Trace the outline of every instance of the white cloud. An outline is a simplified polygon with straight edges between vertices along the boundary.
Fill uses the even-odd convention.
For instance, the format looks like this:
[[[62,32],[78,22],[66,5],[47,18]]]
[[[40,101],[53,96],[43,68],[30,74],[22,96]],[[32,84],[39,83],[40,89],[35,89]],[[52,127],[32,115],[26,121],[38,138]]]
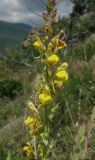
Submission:
[[[61,1],[58,5],[57,7],[58,9],[58,15],[60,15],[60,17],[67,16],[71,13],[73,6],[73,5],[70,0],[63,0],[65,1]]]
[[[32,6],[31,7],[32,9],[39,14],[42,14],[42,6],[44,5],[41,5],[41,1],[39,0],[34,0],[36,1],[32,0],[0,0],[0,20],[9,21],[7,22],[11,22],[15,23],[14,22],[24,23],[33,24],[31,25],[36,24],[41,24],[42,20],[41,22],[42,19],[37,15],[31,11],[30,11],[28,7]],[[62,2],[58,5],[58,9],[59,9],[58,13],[63,16],[63,15],[67,15],[68,12],[71,11],[71,6],[72,6],[70,2],[70,0],[61,0]],[[68,8],[69,10],[66,9]]]
[[[16,11],[16,10],[21,8],[21,5],[18,0],[1,0],[0,3],[0,11],[6,12],[15,11]]]
[[[23,3],[21,0],[1,0],[0,3],[0,20],[2,20],[10,22],[16,22],[25,23],[29,23],[30,18],[32,22],[30,22],[31,23],[35,22],[36,24],[40,23],[40,19],[39,16],[35,15],[34,13],[29,11],[27,7],[27,6],[24,5],[24,0],[23,0]]]

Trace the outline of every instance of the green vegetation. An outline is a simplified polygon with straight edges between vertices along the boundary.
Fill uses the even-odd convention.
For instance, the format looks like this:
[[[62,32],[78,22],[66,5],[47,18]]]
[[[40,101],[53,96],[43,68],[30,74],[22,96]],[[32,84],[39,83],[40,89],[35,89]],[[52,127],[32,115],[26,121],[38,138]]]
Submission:
[[[0,21],[0,51],[2,48],[2,52],[5,48],[9,48],[8,47],[10,48],[14,47],[15,48],[23,42],[29,31],[31,27],[27,25],[23,24],[15,24],[6,22]]]
[[[73,11],[78,15],[85,14],[83,13],[95,11],[95,7],[94,0],[73,0],[71,1],[75,4],[74,5]]]
[[[71,145],[71,150],[74,143],[75,137],[74,135],[78,136],[77,130],[78,132],[82,132],[79,130],[84,121],[89,122],[89,117],[95,104],[95,73],[94,71],[95,67],[95,63],[93,58],[94,54],[95,47],[94,44],[94,40],[93,43],[89,42],[89,44],[85,44],[84,48],[88,48],[86,50],[84,49],[83,48],[83,44],[75,44],[71,49],[70,47],[66,55],[62,55],[62,59],[63,58],[69,62],[69,80],[65,87],[65,90],[61,92],[63,93],[58,93],[57,98],[58,96],[57,101],[60,102],[61,111],[58,115],[56,124],[58,124],[60,130],[56,130],[55,121],[54,123],[54,127],[55,129],[53,135],[58,140],[58,144],[56,150],[55,148],[54,155],[55,159],[64,160],[69,159],[68,154],[69,156],[69,151],[68,149]],[[10,151],[12,159],[15,160],[19,158],[19,160],[23,160],[22,151],[22,147],[25,142],[28,138],[27,136],[25,127],[23,125],[23,117],[26,113],[25,114],[26,103],[30,96],[31,96],[32,92],[34,93],[34,85],[36,88],[37,78],[36,80],[37,75],[37,71],[35,69],[35,64],[38,64],[38,60],[32,63],[33,67],[28,68],[24,66],[24,68],[23,68],[17,64],[11,66],[15,66],[13,67],[10,66],[9,62],[5,62],[1,65],[3,66],[2,75],[1,73],[2,77],[10,77],[10,79],[14,79],[17,80],[23,84],[23,93],[18,94],[18,95],[15,99],[11,100],[10,98],[6,97],[1,99],[0,102],[0,127],[1,125],[0,134],[0,143],[2,144],[0,147],[0,152],[2,159],[7,156],[7,152]],[[95,148],[94,147],[94,141],[93,137],[95,133],[93,131],[93,134],[91,134],[91,142],[89,139],[89,143],[91,143],[91,147]],[[77,127],[76,132],[72,135],[73,130],[72,123]],[[70,114],[69,116],[69,108],[71,110],[72,120]],[[7,64],[7,75],[6,72],[6,67],[5,63]],[[87,60],[85,57],[86,54]],[[90,154],[91,154],[92,157],[92,151]],[[56,156],[59,155],[59,157]],[[32,71],[33,73],[30,72]],[[73,118],[73,123],[72,121]]]
[[[1,80],[0,81],[0,97],[6,97],[4,96],[12,98],[13,99],[16,95],[22,91],[22,84],[18,81],[14,80],[10,80],[5,79]]]
[[[69,80],[66,84],[64,89],[57,93],[57,97],[56,101],[60,104],[61,111],[57,113],[57,119],[54,119],[53,124],[53,131],[52,135],[56,140],[56,145],[54,150],[50,158],[52,160],[95,160],[95,96],[95,32],[94,28],[95,24],[95,20],[94,15],[87,14],[85,18],[85,14],[78,17],[75,16],[73,20],[75,23],[74,28],[70,30],[70,25],[73,17],[66,19],[61,19],[56,26],[55,30],[66,28],[65,32],[67,36],[66,38],[68,43],[68,50],[64,53],[60,53],[63,60],[69,62]],[[39,76],[38,72],[42,69],[39,62],[39,58],[34,58],[39,56],[37,51],[33,47],[30,43],[30,46],[24,50],[22,48],[12,49],[5,52],[4,56],[9,59],[0,58],[0,160],[7,160],[7,157],[11,157],[11,160],[22,160],[27,159],[22,151],[22,148],[25,143],[29,139],[26,128],[23,123],[24,117],[28,114],[26,110],[26,106],[27,100],[31,99],[31,95],[34,96],[37,89],[37,85],[39,82]],[[5,46],[5,41],[10,41],[11,45],[11,37],[10,33],[8,33],[9,40],[5,38],[7,34],[0,36],[0,39],[4,37],[3,47]],[[22,35],[26,34],[24,31],[20,32]],[[13,30],[12,38],[15,38]],[[70,40],[68,40],[69,35],[71,35]],[[16,41],[18,45],[22,40],[22,38],[20,42]],[[89,10],[93,11],[91,6]],[[1,35],[3,28],[2,26],[2,31],[0,28]],[[76,40],[73,42],[72,40]]]

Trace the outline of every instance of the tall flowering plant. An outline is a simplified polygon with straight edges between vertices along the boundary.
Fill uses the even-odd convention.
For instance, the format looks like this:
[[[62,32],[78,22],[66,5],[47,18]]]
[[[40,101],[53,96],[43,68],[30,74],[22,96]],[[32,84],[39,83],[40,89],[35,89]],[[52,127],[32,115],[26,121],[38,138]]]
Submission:
[[[68,64],[65,62],[63,63],[60,56],[60,50],[65,49],[67,46],[65,42],[60,39],[61,35],[65,33],[63,31],[59,31],[58,35],[54,35],[53,31],[53,27],[54,25],[57,21],[56,14],[57,14],[56,7],[55,9],[56,4],[55,0],[48,0],[47,5],[47,11],[43,13],[43,17],[45,22],[44,27],[44,38],[39,36],[37,33],[35,36],[34,47],[39,51],[40,55],[40,62],[42,63],[43,69],[42,73],[43,72],[40,76],[40,83],[39,88],[37,94],[36,105],[32,100],[28,102],[28,107],[31,113],[30,116],[27,116],[24,121],[25,125],[29,128],[30,138],[31,136],[31,141],[27,142],[23,149],[28,159],[41,160],[48,160],[55,144],[55,143],[52,136],[51,138],[52,126],[52,122],[59,108],[59,104],[57,103],[56,102],[56,94],[62,87],[68,79],[68,74],[67,70]]]

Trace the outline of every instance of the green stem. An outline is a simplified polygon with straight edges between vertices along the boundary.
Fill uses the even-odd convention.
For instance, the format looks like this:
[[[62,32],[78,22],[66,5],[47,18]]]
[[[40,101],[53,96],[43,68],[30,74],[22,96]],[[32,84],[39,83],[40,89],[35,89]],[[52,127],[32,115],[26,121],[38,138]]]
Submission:
[[[35,155],[35,159],[37,160],[37,149],[36,146],[37,148],[36,143],[36,137],[34,137],[34,143]]]
[[[48,114],[47,105],[45,108],[45,115],[44,115],[45,117],[45,121],[44,126],[45,124],[44,129],[44,135],[45,137],[47,133],[48,131],[47,132],[48,128],[48,116],[47,118]],[[47,160],[47,147],[48,146],[44,145],[44,155],[43,160]],[[47,138],[48,137],[46,137],[46,138]]]

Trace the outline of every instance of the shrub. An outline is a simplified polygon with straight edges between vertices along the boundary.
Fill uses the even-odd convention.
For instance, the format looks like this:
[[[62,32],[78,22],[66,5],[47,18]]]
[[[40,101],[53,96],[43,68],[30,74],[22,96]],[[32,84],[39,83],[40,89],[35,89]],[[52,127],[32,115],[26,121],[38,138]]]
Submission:
[[[5,160],[6,156],[7,156],[5,151],[2,145],[0,143],[0,160]]]
[[[8,97],[12,99],[16,97],[14,96],[16,96],[20,93],[21,93],[23,88],[22,83],[16,80],[2,79],[0,81],[0,95],[1,99],[3,97]]]

